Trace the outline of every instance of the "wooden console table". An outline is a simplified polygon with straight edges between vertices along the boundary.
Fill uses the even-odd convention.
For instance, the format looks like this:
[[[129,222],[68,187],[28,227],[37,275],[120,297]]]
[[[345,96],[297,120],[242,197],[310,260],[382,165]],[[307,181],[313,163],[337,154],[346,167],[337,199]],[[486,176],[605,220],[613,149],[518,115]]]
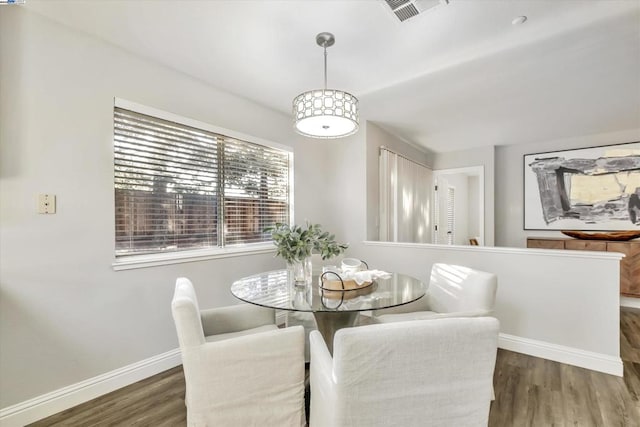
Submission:
[[[630,297],[640,298],[640,240],[636,241],[583,240],[567,238],[557,238],[529,237],[527,240],[527,248],[548,249],[583,250],[624,253],[625,257],[621,260],[620,271],[620,291],[622,295]]]

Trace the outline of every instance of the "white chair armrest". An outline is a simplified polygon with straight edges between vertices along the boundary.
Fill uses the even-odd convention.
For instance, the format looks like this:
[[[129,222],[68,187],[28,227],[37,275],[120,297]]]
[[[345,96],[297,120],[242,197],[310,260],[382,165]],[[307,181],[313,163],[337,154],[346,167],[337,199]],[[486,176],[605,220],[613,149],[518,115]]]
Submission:
[[[275,324],[275,310],[250,304],[243,303],[238,305],[200,310],[204,334],[206,336],[240,331],[270,324]]]
[[[311,356],[310,371],[311,395],[311,401],[310,426],[328,426],[332,425],[333,420],[331,416],[335,394],[334,390],[335,384],[333,380],[333,359],[322,336],[319,331],[312,331],[310,334],[310,352]]]

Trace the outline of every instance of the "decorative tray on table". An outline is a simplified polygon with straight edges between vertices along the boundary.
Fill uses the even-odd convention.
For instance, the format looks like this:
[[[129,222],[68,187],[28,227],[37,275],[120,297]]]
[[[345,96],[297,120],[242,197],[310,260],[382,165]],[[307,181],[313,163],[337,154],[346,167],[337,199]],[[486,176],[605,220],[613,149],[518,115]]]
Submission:
[[[339,274],[332,272],[324,272],[319,281],[319,286],[322,296],[332,299],[350,299],[368,293],[374,288],[372,286],[376,281],[366,281],[359,285],[354,279],[343,279]]]
[[[325,290],[342,291],[349,291],[361,289],[371,286],[373,283],[373,281],[369,282],[364,282],[359,286],[356,281],[352,279],[350,280],[342,280],[335,278],[337,279],[325,279],[320,282],[320,287]]]

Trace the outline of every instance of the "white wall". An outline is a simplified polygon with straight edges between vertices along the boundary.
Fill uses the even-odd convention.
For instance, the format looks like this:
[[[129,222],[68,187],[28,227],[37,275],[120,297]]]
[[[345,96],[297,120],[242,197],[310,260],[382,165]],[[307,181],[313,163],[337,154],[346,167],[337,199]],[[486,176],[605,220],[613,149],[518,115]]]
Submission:
[[[365,150],[366,130],[362,123],[366,122],[361,117],[361,126],[359,132],[349,137],[321,142],[327,149],[326,167],[319,171],[322,177],[322,187],[318,189],[327,196],[322,208],[324,215],[324,224],[326,230],[336,234],[338,240],[352,244],[364,240],[366,231],[366,184],[365,179],[366,171]]]
[[[376,268],[391,271],[399,271],[427,281],[432,264],[438,262],[457,264],[495,273],[498,279],[495,315],[500,321],[500,347],[622,376],[622,364],[619,352],[619,290],[618,279],[620,254],[570,251],[550,251],[488,247],[452,246],[379,242],[367,242],[359,248],[359,254]]]
[[[114,219],[112,130],[114,96],[294,147],[296,219],[325,223],[324,176],[316,171],[326,169],[326,146],[294,135],[289,117],[201,83],[189,77],[131,55],[120,49],[63,27],[20,7],[1,7],[0,16],[0,282],[0,409],[56,389],[174,349],[178,346],[170,310],[175,278],[188,275],[195,283],[203,307],[238,303],[229,293],[230,281],[245,275],[283,265],[270,254],[256,255],[115,272],[110,265],[114,259]],[[57,195],[57,214],[51,215],[36,214],[36,194],[49,193]]]
[[[581,148],[630,142],[640,141],[640,128],[630,130],[611,133],[583,136],[550,141],[542,141],[537,143],[496,147],[495,198],[495,225],[496,246],[515,247],[526,247],[526,237],[531,236],[554,237],[565,237],[558,231],[524,230],[523,207],[524,200],[523,189],[523,156],[527,154],[561,150]]]
[[[484,204],[485,208],[484,217],[484,244],[490,247],[494,245],[494,215],[495,210],[494,191],[494,171],[496,163],[495,159],[494,146],[468,150],[442,153],[436,153],[434,157],[434,170],[461,168],[475,166],[484,166]]]

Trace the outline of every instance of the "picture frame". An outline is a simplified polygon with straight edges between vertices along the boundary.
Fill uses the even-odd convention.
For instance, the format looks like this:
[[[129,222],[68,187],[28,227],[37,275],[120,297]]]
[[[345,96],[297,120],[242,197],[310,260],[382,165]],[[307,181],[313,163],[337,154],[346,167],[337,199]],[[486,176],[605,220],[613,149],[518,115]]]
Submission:
[[[523,212],[524,230],[565,230],[600,231],[639,230],[640,226],[640,142],[629,143],[529,154],[523,155]]]

